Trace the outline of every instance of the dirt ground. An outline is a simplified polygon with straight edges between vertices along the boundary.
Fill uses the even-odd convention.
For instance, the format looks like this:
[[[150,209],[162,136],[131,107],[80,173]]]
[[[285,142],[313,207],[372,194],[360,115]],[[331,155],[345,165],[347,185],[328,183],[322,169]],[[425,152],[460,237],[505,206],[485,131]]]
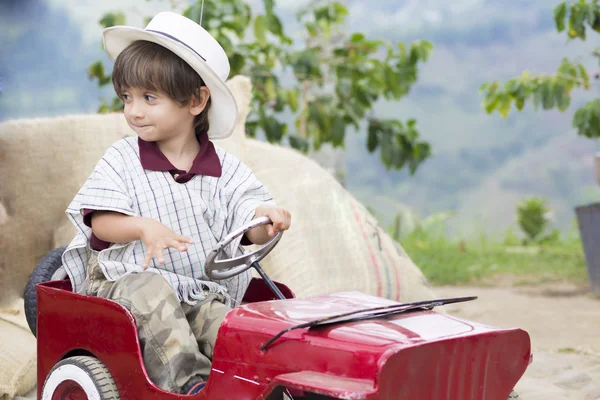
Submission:
[[[439,287],[434,290],[441,297],[469,296],[474,295],[480,297],[473,301],[444,307],[448,313],[463,318],[498,327],[519,327],[527,331],[530,335],[532,343],[533,361],[516,388],[520,395],[520,400],[600,400],[600,298],[589,295],[586,289],[567,285],[554,285],[554,286],[482,288],[478,287]]]
[[[444,307],[452,315],[498,327],[520,327],[529,333],[532,341],[533,361],[516,388],[520,395],[520,400],[600,400],[600,299],[593,297],[584,289],[567,285],[558,286],[514,287],[438,287],[434,289],[439,297],[478,296],[477,300]],[[36,399],[33,392],[26,397],[18,397],[14,400]]]

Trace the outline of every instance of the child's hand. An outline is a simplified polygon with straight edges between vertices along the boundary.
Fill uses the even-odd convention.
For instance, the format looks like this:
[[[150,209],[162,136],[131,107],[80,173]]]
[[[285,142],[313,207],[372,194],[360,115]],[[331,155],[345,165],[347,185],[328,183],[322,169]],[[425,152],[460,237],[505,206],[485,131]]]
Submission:
[[[144,218],[141,228],[141,233],[140,238],[147,250],[146,256],[142,265],[144,269],[148,268],[151,261],[154,257],[158,260],[158,264],[164,264],[164,250],[168,248],[173,248],[183,252],[187,251],[188,244],[194,243],[191,238],[179,235],[158,221],[150,218]]]
[[[280,207],[272,206],[259,206],[255,211],[255,219],[264,216],[269,217],[273,224],[264,225],[262,228],[266,230],[269,237],[273,237],[277,232],[282,231],[289,229],[291,222],[291,214],[285,209]]]

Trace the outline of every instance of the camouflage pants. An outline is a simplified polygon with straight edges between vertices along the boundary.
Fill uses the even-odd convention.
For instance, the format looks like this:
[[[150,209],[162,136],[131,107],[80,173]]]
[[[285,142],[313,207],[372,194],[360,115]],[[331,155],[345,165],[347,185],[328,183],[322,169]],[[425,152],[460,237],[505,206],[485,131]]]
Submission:
[[[225,316],[230,309],[223,302],[222,295],[210,294],[203,300],[192,306],[185,303],[181,303],[172,288],[162,276],[151,272],[143,272],[124,276],[113,282],[107,281],[97,261],[96,256],[92,255],[89,262],[86,280],[82,292],[86,294],[112,300],[122,305],[131,311],[135,318],[145,366],[151,380],[159,387],[168,391],[178,393],[195,378],[207,379],[210,372],[213,349],[219,328]]]

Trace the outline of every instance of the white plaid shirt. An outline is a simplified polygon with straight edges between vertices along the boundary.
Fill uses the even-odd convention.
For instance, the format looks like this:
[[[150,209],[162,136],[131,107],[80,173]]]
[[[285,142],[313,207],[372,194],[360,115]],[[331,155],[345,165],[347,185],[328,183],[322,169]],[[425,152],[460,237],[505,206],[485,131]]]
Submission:
[[[165,263],[161,266],[153,259],[147,270],[162,275],[172,286],[180,301],[192,304],[205,297],[207,292],[223,293],[229,305],[237,305],[241,300],[251,277],[250,271],[224,281],[214,282],[205,275],[203,266],[207,255],[226,234],[253,219],[256,207],[263,204],[274,204],[271,195],[248,167],[231,154],[216,148],[222,167],[221,177],[197,175],[185,183],[177,183],[167,171],[146,170],[141,165],[137,137],[130,137],[118,141],[109,148],[97,164],[91,175],[66,210],[67,215],[79,231],[63,255],[62,260],[73,286],[74,291],[79,292],[85,279],[87,262],[91,249],[90,242],[92,231],[83,221],[83,209],[112,211],[132,216],[140,216],[156,219],[177,233],[192,238],[194,242],[185,253],[172,248],[165,251]],[[146,250],[140,240],[124,244],[114,244],[98,253],[98,261],[105,276],[110,282],[133,272],[141,272]],[[226,250],[227,256],[240,255],[240,237]]]

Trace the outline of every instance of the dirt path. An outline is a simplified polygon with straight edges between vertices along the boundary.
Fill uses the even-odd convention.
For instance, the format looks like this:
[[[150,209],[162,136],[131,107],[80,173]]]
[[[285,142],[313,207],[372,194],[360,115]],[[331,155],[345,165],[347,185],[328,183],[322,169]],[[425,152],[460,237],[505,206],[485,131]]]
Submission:
[[[499,327],[520,327],[530,334],[534,356],[533,361],[516,388],[523,400],[600,400],[600,299],[595,298],[578,288],[565,285],[558,286],[501,288],[456,287],[438,287],[435,292],[441,297],[449,297],[471,295],[480,296],[476,301],[448,306],[445,311],[459,317]]]

